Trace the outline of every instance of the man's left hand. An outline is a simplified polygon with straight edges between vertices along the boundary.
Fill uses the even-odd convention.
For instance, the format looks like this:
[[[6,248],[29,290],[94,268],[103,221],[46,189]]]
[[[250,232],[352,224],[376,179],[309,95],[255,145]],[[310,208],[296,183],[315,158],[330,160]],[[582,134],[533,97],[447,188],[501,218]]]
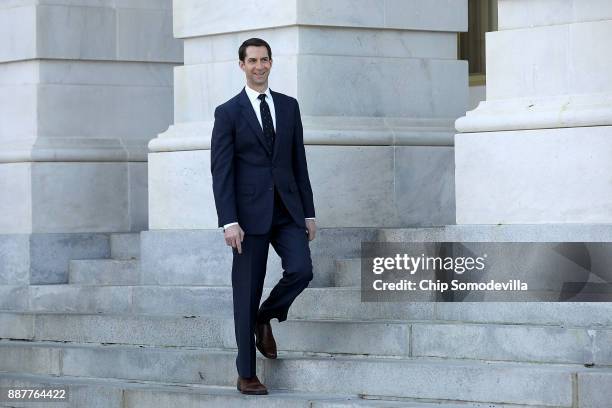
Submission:
[[[316,231],[317,227],[316,226],[315,220],[309,219],[305,220],[308,233],[308,240],[311,241],[315,239]]]

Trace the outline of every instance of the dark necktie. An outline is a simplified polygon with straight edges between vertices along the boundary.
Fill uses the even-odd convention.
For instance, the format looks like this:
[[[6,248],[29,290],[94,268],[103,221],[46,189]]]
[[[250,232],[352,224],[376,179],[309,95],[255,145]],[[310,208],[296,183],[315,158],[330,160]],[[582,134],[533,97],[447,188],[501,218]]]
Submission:
[[[257,98],[261,100],[260,107],[260,111],[263,130],[264,138],[266,142],[268,151],[271,154],[273,151],[274,142],[275,134],[272,119],[271,113],[268,105],[265,99],[267,94],[260,94]]]

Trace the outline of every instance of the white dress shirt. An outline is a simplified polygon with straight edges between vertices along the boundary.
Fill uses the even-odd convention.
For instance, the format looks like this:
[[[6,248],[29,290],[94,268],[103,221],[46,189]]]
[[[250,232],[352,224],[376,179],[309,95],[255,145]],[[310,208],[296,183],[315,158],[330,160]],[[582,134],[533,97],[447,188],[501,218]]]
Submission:
[[[254,110],[260,125],[263,129],[260,107],[262,101],[258,98],[261,92],[254,90],[247,85],[246,84],[245,90]],[[276,132],[276,118],[275,113],[274,102],[270,92],[269,86],[263,93],[267,96],[265,99],[269,107],[275,132]],[[223,225],[224,230],[230,226],[238,224],[238,222],[234,222]],[[316,218],[304,218],[313,220]]]

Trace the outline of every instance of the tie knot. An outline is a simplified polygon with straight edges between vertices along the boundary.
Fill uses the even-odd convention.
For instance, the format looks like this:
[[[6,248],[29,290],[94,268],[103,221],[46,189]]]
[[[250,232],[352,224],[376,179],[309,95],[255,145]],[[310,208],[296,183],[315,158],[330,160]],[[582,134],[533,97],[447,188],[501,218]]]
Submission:
[[[266,97],[266,94],[260,94],[258,97],[259,100],[264,101]]]

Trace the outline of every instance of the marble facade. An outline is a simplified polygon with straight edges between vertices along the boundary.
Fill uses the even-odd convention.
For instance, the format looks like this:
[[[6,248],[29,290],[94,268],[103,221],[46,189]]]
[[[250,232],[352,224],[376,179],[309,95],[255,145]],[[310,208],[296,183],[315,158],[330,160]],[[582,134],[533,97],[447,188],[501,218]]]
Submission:
[[[515,0],[499,0],[499,31],[487,33],[487,100],[455,122],[460,133],[455,138],[457,224],[612,223],[612,192],[610,174],[612,170],[609,158],[612,153],[612,77],[608,74],[611,61],[608,40],[612,34],[612,4],[606,1],[562,0],[537,0],[526,2]]]
[[[244,75],[238,66],[237,48],[248,37],[262,37],[272,45],[274,63],[270,81],[271,89],[296,97],[299,101],[304,127],[304,136],[319,227],[357,227],[435,225],[454,224],[453,121],[467,111],[467,63],[457,60],[456,33],[466,29],[467,1],[381,1],[337,2],[303,1],[292,3],[273,1],[264,4],[248,1],[203,2],[180,0],[174,2],[174,31],[176,37],[184,39],[185,65],[175,69],[175,120],[170,129],[149,143],[149,229],[215,229],[217,225],[210,176],[210,137],[215,107],[239,92],[244,85]],[[239,14],[249,15],[248,19],[234,18]]]

